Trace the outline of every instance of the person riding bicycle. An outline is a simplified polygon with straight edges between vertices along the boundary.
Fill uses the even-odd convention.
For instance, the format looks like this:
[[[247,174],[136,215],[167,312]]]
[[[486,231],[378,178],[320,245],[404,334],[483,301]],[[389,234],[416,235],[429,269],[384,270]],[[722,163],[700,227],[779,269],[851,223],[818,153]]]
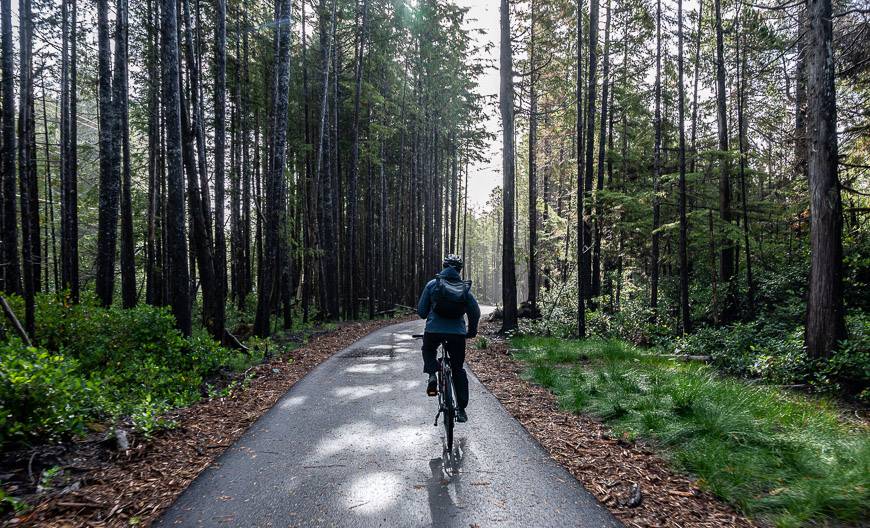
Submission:
[[[456,422],[467,422],[466,407],[469,401],[468,382],[467,375],[463,368],[465,357],[465,339],[476,337],[480,315],[480,307],[470,290],[471,282],[462,280],[460,273],[463,267],[463,261],[461,257],[451,254],[444,258],[442,271],[423,288],[418,304],[418,316],[427,320],[423,338],[422,352],[424,365],[424,373],[428,374],[427,395],[436,397],[438,393],[436,373],[438,369],[436,358],[438,345],[443,343],[450,358],[450,366],[453,373],[457,400]],[[468,319],[468,328],[465,321],[466,314]]]

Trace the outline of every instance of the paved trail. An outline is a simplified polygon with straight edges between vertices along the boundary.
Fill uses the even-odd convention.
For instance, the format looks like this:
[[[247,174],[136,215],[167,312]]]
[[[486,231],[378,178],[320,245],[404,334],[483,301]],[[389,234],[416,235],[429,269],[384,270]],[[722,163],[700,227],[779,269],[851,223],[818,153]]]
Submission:
[[[203,472],[158,522],[156,526],[332,526],[347,527],[396,526],[478,527],[503,526],[534,527],[594,527],[621,526],[571,476],[553,461],[472,374],[470,381],[469,423],[457,425],[454,453],[444,450],[443,427],[433,428],[437,400],[425,397],[420,344],[411,334],[422,332],[423,321],[395,325],[374,332],[322,364],[297,384],[210,468]]]

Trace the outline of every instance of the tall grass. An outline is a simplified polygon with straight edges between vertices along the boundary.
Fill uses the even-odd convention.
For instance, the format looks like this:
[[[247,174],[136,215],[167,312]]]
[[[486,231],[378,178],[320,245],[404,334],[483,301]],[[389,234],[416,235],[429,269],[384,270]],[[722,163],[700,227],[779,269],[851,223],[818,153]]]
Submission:
[[[704,365],[686,363],[646,353],[618,340],[571,341],[533,337],[516,337],[512,342],[516,357],[528,363],[527,377],[554,391],[563,407],[574,412],[587,412],[602,418],[616,433],[651,440],[676,467],[697,477],[701,486],[751,516],[785,527],[822,523],[863,523],[870,515],[870,432],[864,424],[843,422],[836,406],[827,400],[801,396],[775,388],[721,377]]]

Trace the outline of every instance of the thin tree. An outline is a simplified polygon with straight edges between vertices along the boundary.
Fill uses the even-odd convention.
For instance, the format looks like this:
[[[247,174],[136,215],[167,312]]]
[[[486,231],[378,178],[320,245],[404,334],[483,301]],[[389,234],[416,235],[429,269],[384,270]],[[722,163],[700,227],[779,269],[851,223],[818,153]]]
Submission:
[[[3,234],[1,242],[2,246],[2,256],[3,290],[10,293],[21,293],[21,284],[18,245],[17,221],[15,197],[17,193],[16,170],[15,100],[14,89],[14,55],[12,35],[11,0],[0,0],[0,41],[2,77],[0,77],[0,86],[2,90],[2,142],[0,149],[0,170],[2,170],[3,188]]]
[[[533,311],[537,304],[538,281],[537,274],[537,202],[538,198],[537,187],[537,162],[536,157],[538,116],[536,82],[537,77],[535,48],[536,10],[536,0],[531,0],[530,13],[529,62],[529,96],[530,104],[528,144],[529,212],[528,211],[529,234],[528,279],[528,293],[527,300]]]
[[[128,0],[117,0],[115,44],[114,101],[119,137],[123,159],[121,167],[121,234],[120,255],[122,302],[124,308],[130,308],[136,305],[136,292],[132,201],[129,121],[128,102]]]
[[[718,141],[720,160],[719,200],[720,218],[726,227],[730,226],[732,219],[731,203],[732,197],[730,174],[729,143],[726,101],[726,75],[724,53],[724,36],[721,11],[721,0],[714,0],[716,40],[716,75],[717,119]],[[719,277],[725,287],[724,300],[720,322],[725,323],[732,321],[736,315],[736,309],[733,280],[735,275],[734,256],[734,247],[727,229],[721,236],[720,250]]]
[[[503,178],[503,187],[502,198],[503,202],[502,289],[503,312],[504,312],[502,332],[510,331],[517,327],[517,300],[514,245],[514,229],[515,174],[514,153],[514,111],[513,64],[510,29],[510,8],[508,0],[501,0],[500,27],[500,107],[502,122],[503,156],[502,162]]]
[[[356,30],[357,38],[355,49],[355,73],[354,106],[352,121],[352,128],[351,159],[349,163],[348,188],[348,244],[347,249],[346,280],[349,314],[351,318],[355,318],[357,314],[357,302],[355,290],[357,271],[356,251],[357,241],[357,198],[360,131],[360,114],[362,83],[364,68],[364,55],[367,35],[368,15],[368,0],[362,0],[362,19],[361,26]]]
[[[744,252],[746,264],[747,293],[746,298],[747,311],[754,311],[754,281],[753,277],[749,230],[749,219],[747,207],[746,142],[746,125],[744,110],[745,104],[746,62],[745,51],[742,47],[741,40],[743,36],[740,23],[741,18],[738,13],[738,23],[735,37],[736,61],[737,102],[738,136],[739,168],[742,212],[742,224],[744,243]]]
[[[576,124],[577,200],[577,252],[578,318],[578,337],[583,339],[586,335],[585,299],[587,294],[582,272],[584,255],[583,239],[584,223],[584,205],[583,150],[584,146],[583,137],[583,108],[582,31],[583,24],[582,15],[582,0],[577,0],[576,7],[577,42],[576,50],[577,56],[575,101],[577,112]],[[566,249],[570,240],[570,232],[566,238]]]
[[[685,98],[683,50],[684,46],[683,17],[683,5],[682,0],[677,0],[678,44],[678,104],[679,136],[679,257],[680,292],[681,331],[685,334],[691,332],[691,315],[689,309],[689,298],[687,233],[688,229],[686,213],[686,149],[685,126]]]
[[[598,0],[591,0],[590,4],[589,25],[589,58],[587,100],[585,150],[585,180],[582,193],[582,200],[586,203],[591,203],[593,190],[593,175],[595,155],[595,141],[594,143],[596,104],[598,26],[599,4]],[[580,237],[582,252],[580,275],[583,286],[584,297],[592,303],[592,260],[591,256],[592,242],[592,233],[591,224],[584,215],[583,222],[583,228]],[[586,214],[592,213],[590,209]]]
[[[608,0],[605,24],[605,37],[603,63],[603,75],[601,105],[601,112],[598,142],[598,157],[596,187],[598,191],[602,191],[604,187],[605,152],[605,144],[607,136],[610,90],[610,38],[611,16],[611,1]],[[596,197],[596,212],[595,221],[592,288],[592,295],[597,296],[601,294],[601,243],[602,231],[601,220],[603,216]]]
[[[838,177],[838,149],[835,80],[835,67],[832,38],[832,0],[808,0],[807,7],[809,29],[807,50],[808,96],[807,101],[808,159],[811,229],[811,265],[805,339],[805,345],[810,356],[816,358],[829,357],[846,334],[842,279],[843,265],[842,231],[843,227],[841,198]]]
[[[214,130],[214,155],[215,159],[214,180],[215,191],[214,220],[214,266],[215,284],[205,286],[215,288],[217,292],[215,303],[215,323],[223,327],[223,323],[226,298],[226,246],[224,224],[225,190],[226,92],[226,0],[215,0],[215,45]]]
[[[31,9],[31,0],[20,0],[19,5],[20,24],[19,29],[19,49],[20,59],[19,90],[18,153],[19,189],[21,213],[23,291],[25,303],[25,328],[29,334],[33,336],[35,325],[35,315],[34,296],[40,289],[40,252],[38,186],[35,163],[35,140],[32,55],[33,21]]]
[[[660,211],[659,188],[661,176],[661,145],[662,141],[661,98],[661,57],[662,53],[661,30],[661,0],[657,0],[656,5],[656,68],[655,91],[655,133],[653,179],[653,218],[651,244],[651,291],[650,306],[652,313],[652,321],[656,322],[658,313],[658,299],[660,247],[658,228],[660,224]]]
[[[77,302],[79,297],[78,213],[76,145],[77,129],[77,95],[76,91],[77,77],[77,9],[76,0],[62,0],[62,60],[60,133],[61,157],[61,193],[60,197],[61,221],[61,289],[68,290],[73,302]]]
[[[270,315],[280,268],[279,263],[280,228],[282,217],[282,185],[286,154],[288,111],[288,97],[273,97],[273,126],[272,161],[266,177],[265,244],[266,254],[264,260],[265,268],[261,273],[262,282],[258,286],[258,299],[254,329],[255,334],[265,337],[270,334]],[[289,90],[290,72],[290,46],[292,26],[291,19],[291,0],[280,0],[277,7],[275,34],[275,94],[287,94]]]
[[[191,331],[190,278],[187,255],[187,246],[185,232],[184,186],[181,123],[181,94],[177,7],[175,0],[161,0],[162,58],[162,82],[166,132],[167,193],[166,210],[166,243],[168,262],[169,292],[169,301],[176,320],[176,326],[185,335],[189,335]]]
[[[98,18],[98,73],[99,119],[99,200],[97,245],[96,268],[96,294],[102,305],[107,307],[111,305],[114,291],[115,268],[120,182],[120,174],[118,168],[118,148],[115,104],[113,104],[112,79],[112,57],[110,44],[108,15],[109,9],[108,0],[97,0]]]

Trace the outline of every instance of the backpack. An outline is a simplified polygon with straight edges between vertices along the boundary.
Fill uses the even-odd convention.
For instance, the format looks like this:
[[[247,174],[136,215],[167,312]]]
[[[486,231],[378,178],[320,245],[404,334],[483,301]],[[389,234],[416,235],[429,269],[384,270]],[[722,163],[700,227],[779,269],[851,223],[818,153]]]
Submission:
[[[457,319],[462,317],[466,313],[468,293],[471,287],[471,281],[454,280],[450,280],[436,274],[435,280],[435,284],[432,295],[434,303],[433,310],[439,316],[450,319]]]

